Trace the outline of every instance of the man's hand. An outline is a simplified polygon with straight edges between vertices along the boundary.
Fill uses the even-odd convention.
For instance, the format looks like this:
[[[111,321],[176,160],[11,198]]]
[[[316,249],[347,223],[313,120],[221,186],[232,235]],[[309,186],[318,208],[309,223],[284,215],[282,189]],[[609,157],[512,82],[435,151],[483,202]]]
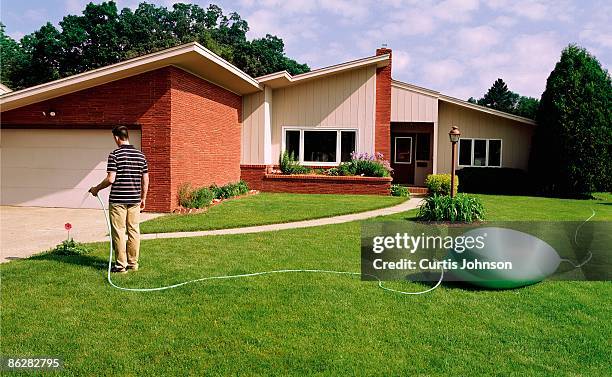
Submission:
[[[94,186],[90,188],[88,192],[92,194],[95,197],[99,196],[98,195],[99,189],[96,187],[98,186]]]
[[[140,204],[140,209],[141,211],[145,209],[146,203],[146,199],[144,198],[142,198]]]

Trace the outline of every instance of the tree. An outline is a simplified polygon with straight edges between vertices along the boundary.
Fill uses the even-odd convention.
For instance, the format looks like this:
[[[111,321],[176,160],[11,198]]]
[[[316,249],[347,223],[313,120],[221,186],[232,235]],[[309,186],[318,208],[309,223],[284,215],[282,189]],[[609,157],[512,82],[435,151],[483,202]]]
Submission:
[[[2,83],[12,89],[16,87],[15,83],[7,78],[15,76],[15,71],[21,71],[24,64],[26,64],[27,58],[20,44],[5,33],[5,26],[0,22],[0,76],[2,80]]]
[[[542,96],[536,118],[538,125],[535,130],[530,161],[530,170],[540,187],[545,193],[557,195],[579,195],[599,191],[612,191],[612,82],[609,74],[601,65],[598,60],[582,48],[575,45],[570,45],[562,51],[560,60],[548,78],[546,88]]]
[[[484,96],[477,100],[471,96],[467,101],[469,102],[501,111],[521,116],[532,119],[535,119],[537,109],[539,105],[539,101],[535,98],[522,96],[517,93],[510,91],[503,79],[498,78]]]
[[[295,74],[309,71],[309,67],[285,56],[283,41],[276,36],[247,40],[248,23],[236,13],[225,15],[220,7],[211,4],[206,10],[198,5],[177,3],[171,9],[143,2],[133,11],[126,7],[119,12],[114,0],[98,4],[88,3],[81,15],[66,15],[59,24],[60,30],[48,23],[35,32],[22,38],[19,44],[6,35],[2,27],[0,58],[2,62],[2,82],[15,89],[19,89],[90,70],[149,53],[186,43],[196,41],[252,76],[258,76],[282,70]]]
[[[505,82],[500,78],[498,78],[484,96],[476,102],[480,105],[506,112],[511,112],[515,107],[516,103],[518,100],[518,95],[510,91],[509,90]]]

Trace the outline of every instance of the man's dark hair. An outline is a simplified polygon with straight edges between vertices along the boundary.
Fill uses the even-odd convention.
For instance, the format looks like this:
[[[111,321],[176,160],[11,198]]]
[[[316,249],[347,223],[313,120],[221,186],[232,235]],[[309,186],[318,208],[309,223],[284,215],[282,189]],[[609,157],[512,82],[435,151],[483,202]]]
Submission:
[[[113,135],[117,137],[121,140],[124,141],[129,139],[128,130],[129,129],[125,126],[117,126],[113,128],[112,133]]]

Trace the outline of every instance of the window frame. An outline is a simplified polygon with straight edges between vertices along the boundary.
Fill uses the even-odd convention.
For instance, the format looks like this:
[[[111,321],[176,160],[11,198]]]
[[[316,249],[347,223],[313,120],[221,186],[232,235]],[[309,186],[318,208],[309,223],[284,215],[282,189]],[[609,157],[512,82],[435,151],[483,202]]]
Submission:
[[[394,139],[394,144],[393,163],[396,164],[408,164],[406,165],[412,164],[412,157],[414,144],[413,137],[411,136],[395,136]],[[403,161],[398,163],[397,158],[397,140],[399,139],[410,139],[410,154],[409,156],[410,158],[408,162]]]
[[[465,138],[461,137],[459,141],[460,144],[462,140],[471,140],[472,143],[471,148],[470,165],[464,165],[460,164],[460,151],[461,149],[459,144],[457,147],[457,163],[459,167],[472,167],[483,168],[487,167],[494,168],[501,168],[503,165],[503,139],[499,138]],[[482,140],[486,141],[485,165],[474,165],[474,161],[475,143],[476,140]],[[490,141],[500,141],[500,151],[499,166],[495,166],[489,165],[489,145]]]
[[[358,153],[359,135],[359,130],[356,128],[338,128],[316,127],[283,126],[282,131],[281,153],[286,152],[286,131],[299,131],[300,134],[299,139],[299,156],[298,160],[301,164],[311,166],[338,166],[341,162],[341,132],[355,132],[355,152]],[[310,131],[336,132],[336,161],[332,162],[310,161],[304,161],[304,133]]]

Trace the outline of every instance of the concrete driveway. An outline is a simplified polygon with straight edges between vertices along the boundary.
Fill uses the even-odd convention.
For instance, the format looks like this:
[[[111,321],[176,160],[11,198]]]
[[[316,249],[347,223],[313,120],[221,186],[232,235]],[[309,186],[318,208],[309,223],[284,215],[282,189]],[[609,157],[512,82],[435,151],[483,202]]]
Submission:
[[[66,239],[67,233],[63,225],[68,222],[72,224],[70,235],[77,242],[91,242],[105,240],[108,232],[104,216],[101,209],[79,209],[0,206],[0,226],[1,230],[0,247],[0,264],[10,260],[24,258],[49,249]],[[162,215],[154,213],[141,213],[141,222]]]

